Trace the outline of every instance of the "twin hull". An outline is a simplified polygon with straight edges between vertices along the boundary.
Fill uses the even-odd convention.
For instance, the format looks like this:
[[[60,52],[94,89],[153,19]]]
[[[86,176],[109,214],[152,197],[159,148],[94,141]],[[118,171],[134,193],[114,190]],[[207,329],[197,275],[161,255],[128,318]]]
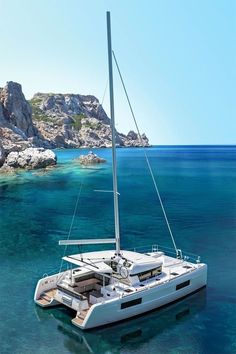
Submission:
[[[201,266],[197,269],[180,277],[177,277],[165,283],[151,287],[144,287],[144,289],[122,297],[110,299],[103,302],[92,305],[87,314],[82,324],[73,323],[78,327],[84,329],[88,329],[123,320],[146,312],[168,304],[192,293],[205,286],[207,282],[207,265],[201,263]],[[46,280],[47,290],[51,282],[53,288],[57,278],[59,277],[55,275],[50,277],[40,280],[36,289],[35,300],[37,299],[37,293],[39,294],[44,286],[41,282]],[[176,286],[181,283],[190,281],[189,285],[183,287],[176,291]],[[55,304],[58,302],[52,302],[51,306]]]

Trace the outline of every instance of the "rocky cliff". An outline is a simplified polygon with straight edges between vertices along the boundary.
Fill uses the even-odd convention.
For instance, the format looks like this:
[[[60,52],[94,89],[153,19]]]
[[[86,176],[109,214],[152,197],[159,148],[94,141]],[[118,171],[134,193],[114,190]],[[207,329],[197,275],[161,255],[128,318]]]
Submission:
[[[0,141],[6,153],[13,151],[18,151],[22,150],[27,147],[31,146],[33,137],[37,135],[37,131],[32,121],[32,112],[30,104],[26,100],[22,92],[21,85],[12,82],[8,82],[4,88],[0,88]]]
[[[111,135],[110,120],[96,97],[89,95],[86,96],[77,94],[49,94],[37,93],[30,101],[32,108],[32,117],[35,125],[38,131],[45,141],[49,142],[51,147],[63,147],[67,148],[80,147],[111,147]],[[128,135],[121,134],[116,131],[116,142],[118,146],[141,146],[140,142],[136,133],[131,131]],[[143,144],[148,147],[148,138],[143,133]]]
[[[20,152],[28,148],[49,148],[111,147],[111,135],[110,120],[96,97],[89,95],[86,96],[77,94],[52,94],[38,93],[29,101],[26,100],[22,91],[21,85],[14,82],[7,82],[6,86],[0,89],[0,167],[4,162],[8,154],[16,151]],[[119,147],[132,146],[137,147],[141,145],[138,136],[135,132],[131,131],[126,135],[116,132],[116,142]],[[142,137],[144,146],[149,146],[148,139],[144,133]]]

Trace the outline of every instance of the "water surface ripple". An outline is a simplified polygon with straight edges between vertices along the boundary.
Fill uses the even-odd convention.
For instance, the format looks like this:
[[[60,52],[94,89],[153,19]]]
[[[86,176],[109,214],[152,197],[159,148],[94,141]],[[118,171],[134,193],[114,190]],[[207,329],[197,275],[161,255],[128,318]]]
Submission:
[[[181,147],[155,147],[147,149],[175,238],[178,248],[201,255],[203,261],[207,263],[209,268],[207,288],[173,305],[137,318],[104,328],[83,332],[73,326],[70,321],[72,315],[69,310],[61,308],[46,310],[36,307],[33,301],[33,295],[36,282],[44,273],[59,269],[61,256],[64,250],[58,244],[58,240],[67,238],[69,228],[79,188],[82,187],[78,210],[72,230],[72,238],[101,237],[109,237],[114,235],[112,194],[95,192],[96,189],[112,189],[110,149],[99,150],[99,155],[107,160],[107,164],[82,169],[74,159],[80,155],[82,150],[70,150],[58,151],[58,167],[46,173],[40,171],[19,173],[15,176],[0,176],[0,339],[0,354],[102,353],[120,353],[209,354],[213,353],[228,354],[236,353],[236,285],[235,278],[236,254],[236,146],[185,146]],[[118,149],[118,168],[122,246],[128,248],[154,244],[158,243],[170,247],[171,243],[145,161],[142,149]],[[77,248],[71,248],[70,253],[77,252]]]

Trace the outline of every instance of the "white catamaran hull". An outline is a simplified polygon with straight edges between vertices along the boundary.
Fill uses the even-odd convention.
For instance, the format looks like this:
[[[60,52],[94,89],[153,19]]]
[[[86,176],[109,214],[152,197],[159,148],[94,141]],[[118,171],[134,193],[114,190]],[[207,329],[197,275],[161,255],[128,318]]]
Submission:
[[[140,288],[131,294],[127,294],[94,304],[90,307],[82,321],[78,321],[72,320],[74,325],[82,329],[89,329],[105,325],[127,319],[163,306],[178,300],[206,286],[207,280],[207,264],[199,264],[199,267],[181,277],[177,277],[161,284],[154,284]],[[40,303],[39,304],[38,299],[42,293],[51,289],[55,289],[56,284],[62,273],[43,278],[39,281],[36,288],[34,300],[39,305],[43,307],[55,306],[63,302],[62,298],[59,300],[58,295],[56,297],[59,301],[52,297],[51,301]],[[63,304],[79,312],[79,308],[81,311],[81,304],[78,300],[74,298],[71,304],[65,303]]]
[[[87,329],[96,327],[119,321],[144,313],[168,304],[188,295],[206,286],[207,280],[207,266],[205,265],[190,274],[180,278],[181,280],[177,278],[167,283],[139,291],[137,293],[123,297],[124,298],[110,300],[103,304],[101,303],[93,305],[89,311],[82,325],[76,325],[81,328]],[[121,304],[122,304],[137,300],[142,302],[138,304],[126,307],[121,310]],[[181,284],[190,279],[190,283],[189,285],[178,290],[176,290],[176,285]]]

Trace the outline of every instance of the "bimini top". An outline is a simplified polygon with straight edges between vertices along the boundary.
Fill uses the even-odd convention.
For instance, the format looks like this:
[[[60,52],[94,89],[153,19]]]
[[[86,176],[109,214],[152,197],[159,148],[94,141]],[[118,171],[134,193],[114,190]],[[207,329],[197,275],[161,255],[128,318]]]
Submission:
[[[112,273],[112,268],[109,266],[104,262],[100,260],[98,261],[90,261],[90,259],[84,258],[76,259],[74,255],[71,256],[63,257],[63,261],[64,260],[68,262],[82,267],[95,272],[98,273],[105,274]]]
[[[105,251],[86,252],[88,253],[70,255],[62,259],[66,261],[96,272],[101,273],[112,273],[112,268],[106,263],[110,263],[114,260],[118,260],[114,250],[103,250]],[[143,272],[160,267],[162,264],[160,258],[155,258],[150,255],[140,253],[131,251],[121,251],[121,257],[119,261],[119,265],[127,268],[130,275],[134,275]]]

